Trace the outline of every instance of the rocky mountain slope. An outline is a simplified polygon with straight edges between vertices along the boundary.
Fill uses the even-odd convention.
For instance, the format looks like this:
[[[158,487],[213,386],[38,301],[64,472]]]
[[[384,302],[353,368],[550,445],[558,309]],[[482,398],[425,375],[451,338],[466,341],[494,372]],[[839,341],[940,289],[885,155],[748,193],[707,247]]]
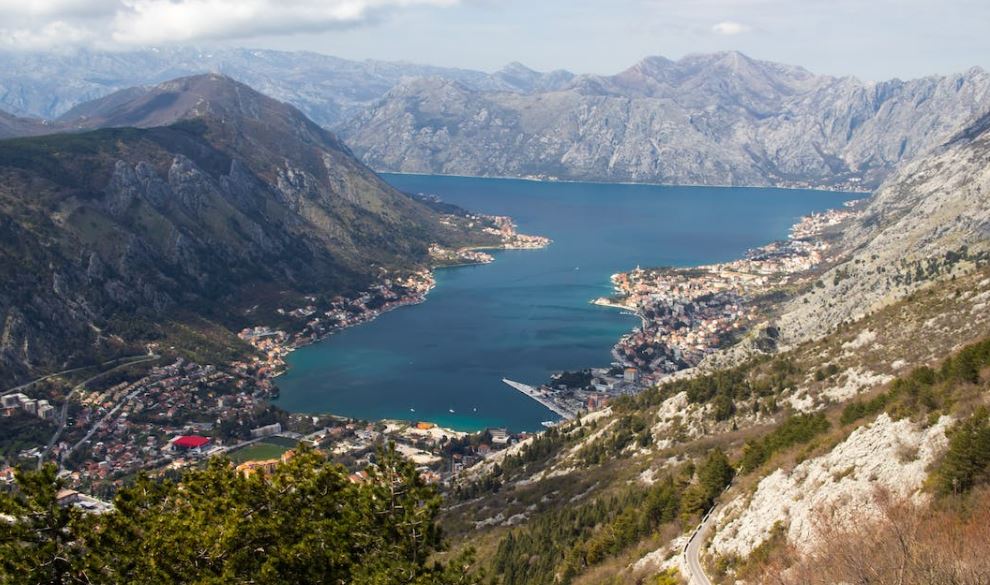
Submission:
[[[903,81],[870,82],[814,75],[801,68],[754,60],[736,52],[688,56],[676,62],[654,56],[615,76],[581,76],[527,93],[483,90],[450,78],[414,79],[396,86],[377,104],[340,127],[341,136],[370,165],[379,170],[498,176],[549,176],[567,179],[746,185],[814,185],[874,188],[899,163],[928,151],[990,108],[990,74],[975,68],[962,74]]]
[[[58,54],[17,52],[0,53],[0,109],[19,115],[50,119],[58,118],[77,105],[133,86],[152,85],[178,77],[206,73],[220,73],[242,82],[273,98],[293,104],[320,125],[331,127],[355,115],[403,80],[415,77],[444,77],[478,89],[512,91],[546,90],[567,82],[573,75],[567,72],[538,73],[516,63],[494,74],[477,71],[368,60],[357,62],[314,53],[227,48],[204,50],[192,48],[162,48],[110,53],[83,50]]]
[[[930,156],[904,166],[873,195],[859,218],[844,230],[840,246],[849,253],[820,278],[820,283],[785,307],[779,323],[785,344],[793,344],[822,335],[849,318],[856,319],[937,279],[951,277],[960,262],[985,255],[990,247],[990,146],[990,116],[984,116]]]
[[[903,168],[872,196],[854,219],[839,228],[835,245],[841,252],[827,269],[807,276],[804,283],[780,294],[791,297],[774,314],[784,343],[774,350],[727,350],[732,359],[715,360],[634,397],[615,399],[609,407],[496,455],[467,475],[448,506],[446,525],[456,539],[476,546],[493,584],[568,583],[675,583],[689,574],[688,550],[699,551],[707,578],[720,583],[936,582],[977,583],[985,573],[987,546],[966,522],[990,500],[990,433],[985,412],[990,402],[990,243],[986,173],[990,165],[990,118],[981,118],[929,156]],[[711,530],[698,547],[686,547],[700,518],[715,505]],[[940,517],[938,530],[927,532],[909,518]],[[829,580],[821,567],[842,565],[834,574],[870,576]]]
[[[0,141],[0,379],[7,382],[35,372],[52,370],[134,342],[162,336],[161,325],[185,316],[204,317],[232,327],[248,322],[247,308],[258,318],[271,304],[301,294],[328,295],[359,290],[387,272],[420,269],[428,264],[428,247],[435,242],[452,245],[476,241],[459,216],[444,214],[391,188],[352,156],[336,138],[295,109],[223,76],[207,75],[173,80],[150,89],[115,94],[80,110],[88,115],[71,120],[72,133]]]

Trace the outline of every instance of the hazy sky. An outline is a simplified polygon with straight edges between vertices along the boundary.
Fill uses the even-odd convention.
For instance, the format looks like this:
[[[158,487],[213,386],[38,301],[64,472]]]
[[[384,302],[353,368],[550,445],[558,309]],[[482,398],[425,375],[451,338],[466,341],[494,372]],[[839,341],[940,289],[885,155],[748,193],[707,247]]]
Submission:
[[[977,64],[990,69],[990,0],[193,0],[0,0],[0,46],[17,49],[64,50],[74,47],[117,49],[178,44],[205,46],[216,44],[287,49],[306,49],[348,58],[397,60],[489,70],[517,60],[540,70],[564,68],[583,73],[614,73],[650,54],[676,58],[688,53],[735,49],[760,58],[801,65],[819,73],[853,74],[869,80],[961,71]]]

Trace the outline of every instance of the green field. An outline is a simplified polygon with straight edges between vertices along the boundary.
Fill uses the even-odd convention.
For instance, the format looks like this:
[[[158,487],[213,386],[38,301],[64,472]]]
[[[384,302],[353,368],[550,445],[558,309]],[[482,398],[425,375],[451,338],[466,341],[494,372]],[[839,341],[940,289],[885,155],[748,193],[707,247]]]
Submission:
[[[267,439],[228,453],[233,462],[238,464],[247,461],[253,461],[279,458],[285,452],[289,450],[291,446],[281,444],[277,444],[273,441]]]

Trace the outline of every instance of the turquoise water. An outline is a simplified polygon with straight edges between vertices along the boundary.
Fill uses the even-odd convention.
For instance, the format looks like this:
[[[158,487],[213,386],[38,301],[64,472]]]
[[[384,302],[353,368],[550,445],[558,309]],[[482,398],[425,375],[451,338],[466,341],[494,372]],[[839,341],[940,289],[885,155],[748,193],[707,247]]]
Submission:
[[[685,266],[736,259],[748,249],[784,237],[797,218],[810,212],[839,206],[854,195],[817,191],[750,188],[722,188],[541,182],[432,176],[386,175],[388,182],[405,191],[437,194],[447,201],[478,212],[514,216],[522,232],[549,236],[555,243],[540,251],[497,251],[494,264],[439,270],[436,286],[425,303],[392,311],[371,322],[342,332],[291,354],[289,372],[278,380],[281,408],[296,412],[326,412],[365,419],[393,418],[425,420],[466,431],[501,425],[516,431],[540,429],[540,421],[556,419],[553,413],[500,382],[503,377],[531,384],[543,383],[555,371],[610,365],[610,349],[620,336],[638,324],[638,320],[619,311],[588,304],[591,299],[611,293],[609,275],[636,267],[666,265]]]

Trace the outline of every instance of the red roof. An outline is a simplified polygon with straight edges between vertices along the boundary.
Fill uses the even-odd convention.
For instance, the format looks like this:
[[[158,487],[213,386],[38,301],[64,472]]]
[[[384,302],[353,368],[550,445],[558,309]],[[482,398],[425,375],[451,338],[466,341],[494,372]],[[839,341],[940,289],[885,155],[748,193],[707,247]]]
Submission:
[[[210,439],[202,436],[194,435],[189,435],[187,436],[180,436],[173,441],[173,445],[178,448],[195,449],[203,446],[210,442]]]

